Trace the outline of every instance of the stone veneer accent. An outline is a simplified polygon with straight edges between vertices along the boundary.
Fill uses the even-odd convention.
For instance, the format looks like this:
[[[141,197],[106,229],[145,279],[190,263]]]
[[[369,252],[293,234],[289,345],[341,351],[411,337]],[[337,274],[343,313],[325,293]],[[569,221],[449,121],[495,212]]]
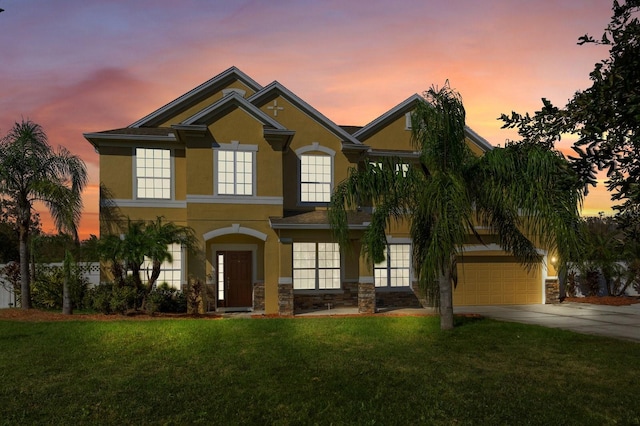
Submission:
[[[552,279],[545,279],[545,304],[560,304],[560,295],[559,282],[557,278]]]
[[[410,288],[405,290],[381,290],[377,291],[375,296],[376,300],[376,307],[379,308],[389,307],[400,308],[420,308],[425,307],[415,293]]]
[[[343,283],[342,288],[339,292],[321,291],[308,292],[300,291],[294,292],[294,306],[296,312],[302,312],[316,310],[323,310],[332,309],[340,307],[354,307],[358,306],[358,283]]]
[[[263,311],[265,308],[265,287],[264,282],[255,282],[253,289],[253,309],[256,310]]]
[[[372,314],[376,312],[376,295],[375,286],[373,282],[369,283],[358,283],[358,309],[359,313]]]
[[[294,313],[294,304],[293,283],[287,284],[278,284],[278,296],[279,314],[282,316],[292,316]]]

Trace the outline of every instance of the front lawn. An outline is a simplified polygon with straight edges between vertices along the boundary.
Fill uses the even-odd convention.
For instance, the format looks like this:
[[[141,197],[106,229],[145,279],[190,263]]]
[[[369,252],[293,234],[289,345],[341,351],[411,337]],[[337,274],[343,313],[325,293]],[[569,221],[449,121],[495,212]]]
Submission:
[[[638,401],[640,344],[539,327],[460,317],[455,331],[441,333],[437,317],[358,317],[350,318],[181,320],[32,322],[0,321],[0,424],[195,424],[423,424],[639,424]]]

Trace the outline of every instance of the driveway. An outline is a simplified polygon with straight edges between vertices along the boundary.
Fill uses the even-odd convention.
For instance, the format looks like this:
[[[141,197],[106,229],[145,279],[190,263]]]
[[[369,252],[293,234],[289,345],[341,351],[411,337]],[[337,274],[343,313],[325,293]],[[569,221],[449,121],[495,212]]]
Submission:
[[[614,306],[594,305],[582,303],[563,303],[555,305],[522,305],[454,307],[454,314],[467,314],[472,313],[499,320],[539,325],[547,327],[563,329],[585,334],[599,335],[640,342],[640,304],[624,306]]]

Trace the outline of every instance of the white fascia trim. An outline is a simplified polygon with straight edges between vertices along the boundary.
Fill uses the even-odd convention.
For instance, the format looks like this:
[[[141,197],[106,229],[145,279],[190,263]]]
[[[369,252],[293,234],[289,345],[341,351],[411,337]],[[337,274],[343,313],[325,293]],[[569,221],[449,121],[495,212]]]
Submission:
[[[493,243],[486,245],[469,245],[463,247],[463,252],[472,252],[493,251],[503,251],[507,254],[510,254],[497,244]],[[535,248],[539,255],[546,256],[548,251],[540,248]]]
[[[101,201],[101,206],[106,207],[125,207],[154,208],[187,208],[187,202],[180,200],[154,199],[140,199],[136,200],[126,199],[112,199],[108,204]]]
[[[406,109],[410,108],[415,102],[423,98],[419,94],[414,94],[408,98],[375,119],[353,134],[353,137],[359,140],[368,138],[382,127],[391,121],[396,119],[400,114],[404,114]]]
[[[327,230],[331,229],[330,224],[275,224],[270,221],[270,225],[272,229],[285,229],[296,230],[294,229],[303,230]],[[353,224],[348,226],[348,230],[366,230],[369,225],[357,225]]]
[[[223,110],[231,105],[242,109],[262,124],[271,126],[279,130],[288,130],[278,122],[270,117],[265,113],[237,93],[233,92],[195,114],[180,123],[186,125],[190,125],[198,123],[199,120],[203,119],[209,115],[215,114],[217,110]]]
[[[469,127],[465,126],[465,135],[480,147],[487,151],[493,150],[495,148],[486,139],[482,137]]]
[[[283,205],[283,197],[253,196],[238,196],[232,195],[228,196],[224,195],[219,195],[215,196],[211,195],[186,195],[186,203],[199,204],[253,204],[276,205]]]
[[[248,98],[248,101],[254,104],[259,102],[272,91],[278,93],[298,109],[318,122],[328,129],[337,136],[346,141],[359,145],[362,143],[310,105],[303,100],[277,81],[276,80],[255,94]]]
[[[140,127],[149,121],[159,116],[191,98],[208,89],[231,75],[235,74],[241,82],[257,92],[263,88],[256,82],[247,75],[234,66],[233,66],[203,83],[153,112],[132,124],[128,127]]]
[[[176,142],[177,140],[174,133],[168,133],[166,136],[162,135],[139,135],[117,134],[88,133],[87,133],[84,133],[83,136],[88,139],[115,140],[140,141],[163,142]]]

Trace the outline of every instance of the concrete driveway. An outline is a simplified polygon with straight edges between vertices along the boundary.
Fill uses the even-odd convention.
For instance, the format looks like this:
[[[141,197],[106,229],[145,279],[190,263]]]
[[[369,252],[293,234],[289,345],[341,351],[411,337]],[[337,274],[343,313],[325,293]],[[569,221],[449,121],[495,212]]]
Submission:
[[[624,306],[608,306],[577,303],[563,303],[556,305],[522,305],[454,307],[454,314],[467,314],[472,313],[499,320],[538,325],[569,330],[580,333],[605,336],[640,342],[640,304]]]

